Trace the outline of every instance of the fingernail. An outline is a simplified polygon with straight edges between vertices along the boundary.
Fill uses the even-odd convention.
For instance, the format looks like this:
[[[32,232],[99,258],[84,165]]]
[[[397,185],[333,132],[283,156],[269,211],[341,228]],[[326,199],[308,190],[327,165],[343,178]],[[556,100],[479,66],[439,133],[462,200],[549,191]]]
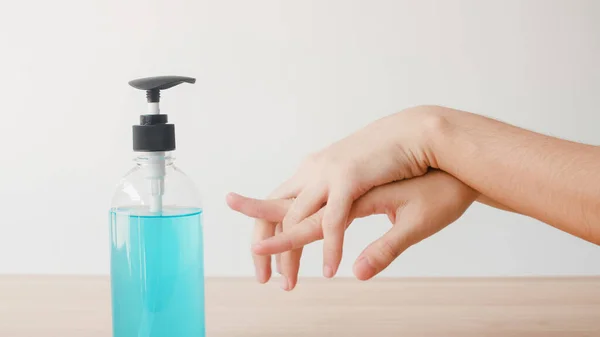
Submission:
[[[375,275],[376,270],[370,263],[368,257],[364,256],[358,259],[356,263],[354,268],[360,270],[364,273],[368,274],[370,278],[374,273]]]
[[[323,269],[323,273],[326,278],[332,278],[334,275],[333,269],[330,266],[326,265],[325,265]]]
[[[287,291],[288,289],[289,291],[289,282],[287,278],[286,277],[282,277],[281,287],[282,289]]]

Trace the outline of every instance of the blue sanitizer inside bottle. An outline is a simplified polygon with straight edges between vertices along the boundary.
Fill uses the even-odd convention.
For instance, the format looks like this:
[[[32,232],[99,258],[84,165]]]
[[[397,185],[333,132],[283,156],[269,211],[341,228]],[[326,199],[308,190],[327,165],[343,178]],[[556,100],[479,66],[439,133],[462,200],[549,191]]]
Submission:
[[[204,283],[201,209],[164,209],[162,215],[144,215],[135,209],[116,209],[111,212],[111,276],[112,286],[114,337],[137,336],[160,337],[177,336],[204,336]]]
[[[136,88],[146,90],[150,113],[140,117],[140,125],[134,126],[133,142],[136,153],[135,166],[119,183],[113,197],[110,212],[110,267],[113,337],[205,337],[203,238],[202,209],[200,198],[192,182],[174,163],[173,151],[175,147],[174,128],[172,124],[167,124],[167,115],[161,115],[158,108],[159,90],[163,90],[184,82],[193,83],[193,79],[169,76],[147,78],[129,82]]]

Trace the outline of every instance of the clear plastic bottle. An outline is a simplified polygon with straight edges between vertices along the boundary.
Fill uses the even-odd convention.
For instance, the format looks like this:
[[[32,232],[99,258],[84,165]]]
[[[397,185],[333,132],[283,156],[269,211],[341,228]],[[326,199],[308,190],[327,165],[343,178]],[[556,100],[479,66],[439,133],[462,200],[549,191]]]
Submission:
[[[113,337],[205,337],[205,332],[202,209],[200,197],[192,181],[173,164],[174,138],[172,146],[169,141],[147,141],[146,130],[134,132],[134,148],[138,153],[135,167],[120,181],[113,196],[110,211],[110,262]],[[161,81],[171,83],[176,77],[163,77]],[[156,130],[149,133],[156,136]],[[166,122],[166,117],[159,120]],[[167,130],[167,138],[171,137]],[[143,81],[156,80],[152,78]]]

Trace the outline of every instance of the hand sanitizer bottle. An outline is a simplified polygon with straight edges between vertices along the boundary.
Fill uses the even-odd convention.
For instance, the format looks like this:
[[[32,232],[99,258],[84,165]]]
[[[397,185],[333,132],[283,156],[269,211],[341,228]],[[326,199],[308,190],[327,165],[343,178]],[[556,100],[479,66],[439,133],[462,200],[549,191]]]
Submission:
[[[113,337],[205,337],[203,246],[202,210],[200,199],[192,181],[178,168],[174,166],[175,134],[174,125],[168,123],[168,115],[159,113],[160,92],[183,83],[196,83],[194,78],[175,76],[162,76],[139,79],[129,82],[132,87],[146,91],[149,113],[140,116],[140,125],[133,125],[133,149],[137,154],[134,167],[120,182],[113,196],[110,212],[110,267]]]

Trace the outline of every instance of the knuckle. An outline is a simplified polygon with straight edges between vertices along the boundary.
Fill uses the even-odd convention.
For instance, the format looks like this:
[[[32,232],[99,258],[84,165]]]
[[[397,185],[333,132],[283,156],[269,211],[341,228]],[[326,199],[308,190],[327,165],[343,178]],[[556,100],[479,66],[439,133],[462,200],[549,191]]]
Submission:
[[[343,251],[343,247],[344,235],[336,233],[329,237],[325,237],[323,248],[324,254],[326,258],[328,257],[332,258],[336,260],[341,257]]]
[[[289,210],[283,221],[282,227],[284,228],[298,223],[302,220],[300,213],[297,210],[293,209],[294,210]]]
[[[283,239],[283,243],[284,247],[288,250],[291,250],[297,248],[297,243],[294,237],[289,235],[284,238]]]
[[[343,245],[341,244],[336,244],[330,243],[332,244],[327,244],[323,247],[325,255],[332,256],[341,256],[343,252]]]
[[[255,217],[259,219],[265,219],[267,216],[267,212],[262,208],[256,208],[255,211]]]
[[[324,162],[324,166],[328,171],[334,178],[340,178],[338,179],[346,178],[351,169],[348,164],[344,162],[341,158],[337,157],[328,157]]]
[[[320,228],[321,226],[321,222],[319,218],[314,216],[312,216],[306,219],[306,226],[307,226],[313,229],[316,228]]]
[[[391,261],[397,258],[400,254],[400,252],[396,245],[388,239],[383,239],[379,241],[379,242],[377,251],[384,260]]]

